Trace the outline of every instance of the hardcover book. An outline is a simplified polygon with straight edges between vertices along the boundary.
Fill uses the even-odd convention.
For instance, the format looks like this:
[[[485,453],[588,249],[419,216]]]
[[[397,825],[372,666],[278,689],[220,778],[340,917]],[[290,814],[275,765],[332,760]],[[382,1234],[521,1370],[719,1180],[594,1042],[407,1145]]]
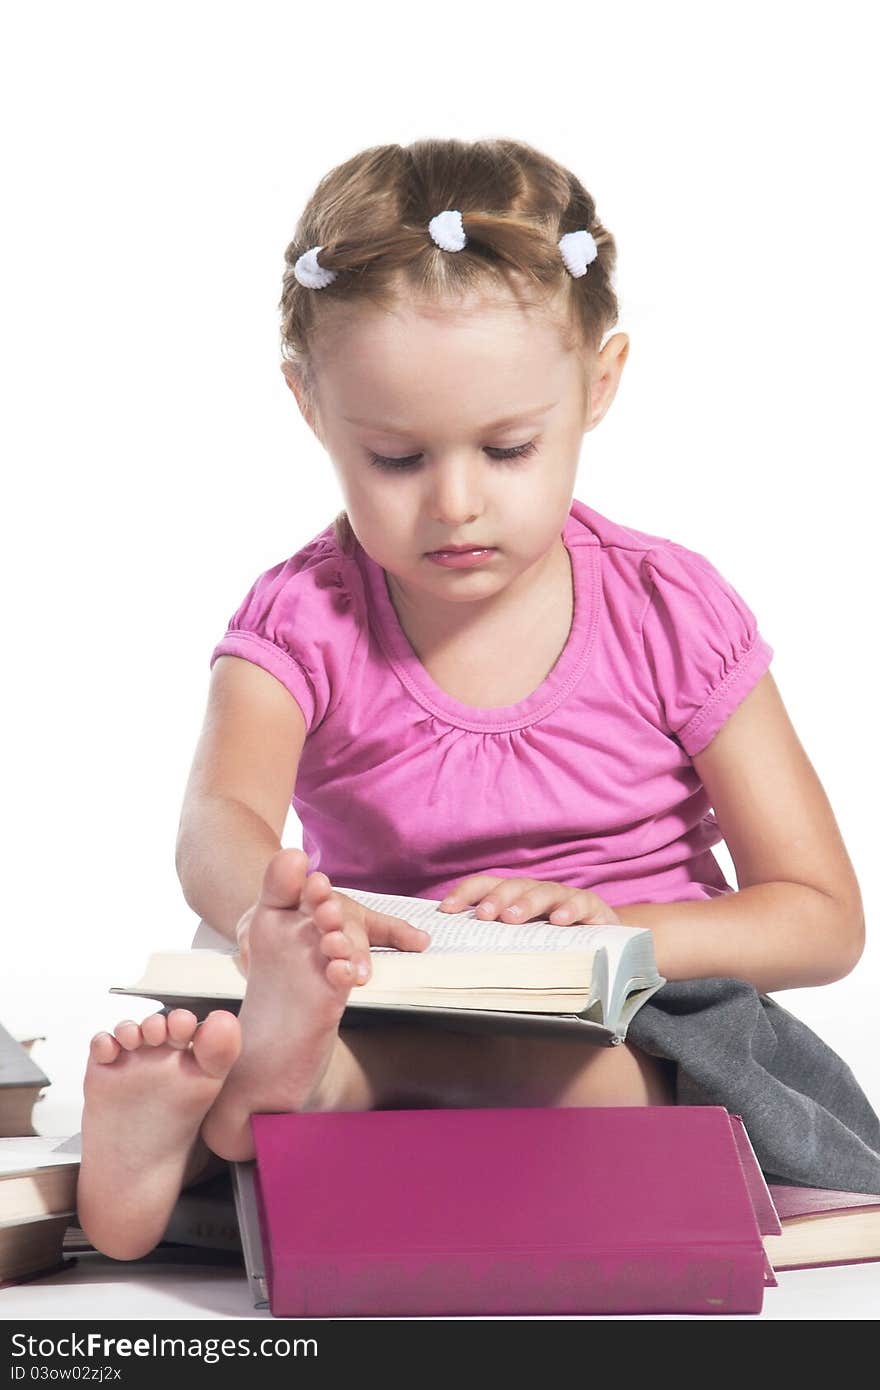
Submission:
[[[770,1191],[782,1228],[781,1234],[766,1236],[765,1247],[775,1270],[828,1266],[880,1260],[880,1194],[868,1194],[828,1189],[771,1184]]]
[[[760,1313],[765,1287],[777,1284],[762,1240],[782,1230],[741,1119],[722,1108],[664,1106],[411,1110],[253,1115],[255,1162],[234,1165],[243,1241],[254,1300],[266,1294],[273,1315],[285,1317],[513,1315],[651,1313]]]
[[[30,1042],[20,1043],[0,1023],[0,1136],[31,1136],[35,1135],[32,1114],[35,1103],[40,1099],[42,1090],[50,1084],[49,1079],[31,1057],[29,1050]]]

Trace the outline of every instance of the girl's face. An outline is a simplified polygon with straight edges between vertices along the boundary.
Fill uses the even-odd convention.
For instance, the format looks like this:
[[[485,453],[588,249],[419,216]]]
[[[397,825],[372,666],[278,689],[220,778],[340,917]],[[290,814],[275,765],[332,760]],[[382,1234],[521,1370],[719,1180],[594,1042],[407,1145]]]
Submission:
[[[618,333],[597,356],[564,350],[553,317],[509,300],[472,303],[467,308],[405,305],[392,313],[364,309],[324,326],[314,364],[313,417],[303,410],[336,467],[353,531],[368,554],[387,571],[394,594],[414,612],[428,609],[452,619],[451,604],[492,608],[492,600],[529,571],[536,575],[558,547],[572,499],[582,437],[604,415],[614,395],[629,343]],[[443,568],[428,557],[428,552],[463,545],[495,548],[490,559],[471,569]],[[591,379],[592,406],[588,414],[585,383]],[[301,394],[286,372],[291,387],[304,407]]]

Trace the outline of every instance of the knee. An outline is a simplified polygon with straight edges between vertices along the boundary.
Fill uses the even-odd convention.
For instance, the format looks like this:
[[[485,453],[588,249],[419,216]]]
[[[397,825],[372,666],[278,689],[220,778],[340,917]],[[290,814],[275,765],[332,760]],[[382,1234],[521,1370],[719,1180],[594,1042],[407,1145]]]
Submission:
[[[633,1092],[638,1099],[631,1101],[621,1100],[620,1104],[666,1105],[675,1103],[675,1081],[677,1070],[676,1064],[654,1056],[631,1044],[624,1043],[612,1051],[626,1053],[626,1067],[633,1086]]]
[[[589,1054],[582,1066],[570,1079],[560,1103],[567,1105],[586,1105],[612,1107],[641,1105],[646,1106],[675,1104],[674,1078],[670,1075],[666,1063],[627,1043],[611,1047],[586,1044]]]

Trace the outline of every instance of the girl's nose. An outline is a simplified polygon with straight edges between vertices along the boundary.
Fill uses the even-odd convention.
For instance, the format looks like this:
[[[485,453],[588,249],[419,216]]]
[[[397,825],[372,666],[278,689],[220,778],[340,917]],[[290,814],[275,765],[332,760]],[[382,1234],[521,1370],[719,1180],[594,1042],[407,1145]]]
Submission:
[[[460,528],[477,519],[482,512],[483,502],[477,466],[460,456],[454,459],[451,455],[444,458],[438,458],[432,465],[430,470],[431,504],[435,521],[440,525]]]

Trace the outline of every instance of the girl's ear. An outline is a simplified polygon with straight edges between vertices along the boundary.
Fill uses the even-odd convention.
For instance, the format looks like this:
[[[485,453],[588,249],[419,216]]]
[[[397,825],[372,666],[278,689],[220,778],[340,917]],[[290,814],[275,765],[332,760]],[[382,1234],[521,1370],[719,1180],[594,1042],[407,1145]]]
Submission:
[[[294,363],[286,360],[281,365],[281,370],[287,385],[296,398],[301,414],[320,442],[323,442],[320,426],[312,395],[301,372]]]
[[[624,333],[615,333],[604,345],[597,355],[592,369],[590,403],[586,425],[586,431],[595,428],[607,412],[616,394],[629,350],[629,336]]]

